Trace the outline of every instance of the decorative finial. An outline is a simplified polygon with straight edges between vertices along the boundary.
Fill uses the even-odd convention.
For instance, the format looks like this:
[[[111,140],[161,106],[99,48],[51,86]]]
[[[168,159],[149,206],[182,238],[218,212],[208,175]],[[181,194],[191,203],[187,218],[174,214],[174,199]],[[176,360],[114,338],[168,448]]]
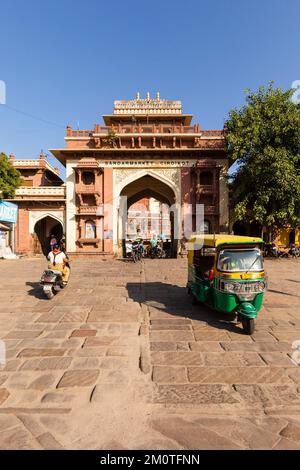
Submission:
[[[160,101],[160,94],[161,93],[157,92],[156,97],[157,101]]]
[[[140,100],[140,94],[138,91],[136,94],[136,99],[139,100]]]
[[[147,101],[150,101],[150,92],[147,92]]]

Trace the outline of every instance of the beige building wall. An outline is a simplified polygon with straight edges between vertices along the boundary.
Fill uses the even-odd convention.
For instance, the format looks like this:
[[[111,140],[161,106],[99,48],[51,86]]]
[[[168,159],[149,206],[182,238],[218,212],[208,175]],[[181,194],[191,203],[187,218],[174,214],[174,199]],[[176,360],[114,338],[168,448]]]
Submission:
[[[228,233],[229,229],[229,196],[227,176],[228,174],[228,163],[223,164],[222,168],[220,172],[219,189],[220,198],[219,202],[220,218],[220,231]]]

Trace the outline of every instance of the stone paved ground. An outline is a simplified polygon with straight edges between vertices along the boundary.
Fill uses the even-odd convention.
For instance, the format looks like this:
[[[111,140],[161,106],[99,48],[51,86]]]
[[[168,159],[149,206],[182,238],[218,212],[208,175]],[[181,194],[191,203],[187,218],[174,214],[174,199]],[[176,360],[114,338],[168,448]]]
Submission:
[[[300,449],[300,367],[291,361],[292,342],[300,339],[300,260],[275,260],[266,262],[269,275],[269,290],[253,337],[244,335],[239,325],[201,306],[192,306],[186,291],[186,260],[149,260],[137,265],[128,262],[89,260],[74,261],[69,286],[52,300],[43,299],[37,282],[45,263],[43,259],[0,261],[0,336],[7,346],[7,364],[0,368],[0,449],[239,449]]]

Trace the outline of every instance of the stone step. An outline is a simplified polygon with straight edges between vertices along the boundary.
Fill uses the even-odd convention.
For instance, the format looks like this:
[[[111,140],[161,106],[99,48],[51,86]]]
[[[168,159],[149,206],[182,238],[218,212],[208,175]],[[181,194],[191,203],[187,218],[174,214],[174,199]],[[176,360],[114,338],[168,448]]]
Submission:
[[[109,252],[90,252],[84,251],[86,252],[69,252],[67,253],[71,260],[72,259],[90,259],[90,258],[94,259],[98,257],[103,260],[111,260],[115,258],[115,255]]]

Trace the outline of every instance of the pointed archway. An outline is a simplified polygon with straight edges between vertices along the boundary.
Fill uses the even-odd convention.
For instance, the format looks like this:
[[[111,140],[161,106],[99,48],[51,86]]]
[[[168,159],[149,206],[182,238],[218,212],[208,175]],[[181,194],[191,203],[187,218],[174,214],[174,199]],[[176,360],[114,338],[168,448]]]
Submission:
[[[50,239],[52,235],[59,241],[61,240],[63,233],[63,227],[61,222],[55,218],[47,215],[36,222],[34,227],[33,240],[33,250],[34,254],[44,254],[45,256],[49,253],[50,247]]]
[[[175,221],[177,221],[176,207],[176,195],[173,189],[170,185],[150,174],[145,174],[130,182],[122,188],[119,195],[122,201],[119,207],[117,232],[118,244],[118,255],[123,257],[126,243],[126,230],[128,211],[132,205],[145,198],[151,198],[169,207],[168,211],[170,222],[170,242],[172,256],[176,256],[177,252],[177,239],[175,236]],[[158,233],[155,235],[159,235],[162,233]]]

